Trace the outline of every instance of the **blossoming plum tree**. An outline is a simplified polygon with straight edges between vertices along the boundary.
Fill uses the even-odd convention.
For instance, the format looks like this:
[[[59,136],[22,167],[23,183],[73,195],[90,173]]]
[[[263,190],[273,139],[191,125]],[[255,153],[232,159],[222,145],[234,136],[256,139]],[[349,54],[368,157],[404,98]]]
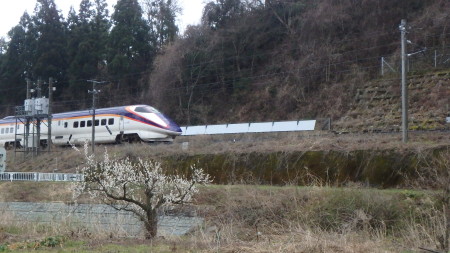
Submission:
[[[165,173],[161,163],[157,161],[137,159],[137,161],[133,161],[128,157],[124,159],[111,159],[106,149],[102,161],[96,161],[94,154],[89,155],[86,143],[84,149],[84,154],[86,161],[80,172],[84,175],[84,181],[74,183],[74,198],[78,198],[83,193],[88,193],[91,198],[96,198],[101,199],[104,203],[109,205],[118,210],[123,210],[132,212],[143,222],[146,230],[146,238],[149,239],[155,237],[157,233],[157,209],[166,205],[181,204],[189,202],[194,194],[198,192],[197,185],[205,185],[212,181],[209,175],[199,168],[194,165],[190,167],[192,173],[189,178]]]

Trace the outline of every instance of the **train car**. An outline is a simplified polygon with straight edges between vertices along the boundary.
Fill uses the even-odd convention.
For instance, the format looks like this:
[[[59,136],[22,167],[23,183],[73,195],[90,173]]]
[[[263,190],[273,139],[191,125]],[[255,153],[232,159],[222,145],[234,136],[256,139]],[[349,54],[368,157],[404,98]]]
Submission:
[[[169,118],[151,106],[145,105],[130,105],[126,106],[96,109],[95,114],[95,122],[92,121],[92,111],[89,110],[77,111],[53,114],[52,121],[52,143],[56,145],[81,144],[87,141],[91,141],[92,135],[92,125],[95,124],[95,144],[105,143],[141,142],[171,142],[176,136],[181,135],[182,132],[179,126]],[[25,132],[23,120],[18,120],[16,125],[16,119],[12,115],[0,120],[0,145],[9,148],[15,145],[20,146],[24,145],[23,137]],[[41,138],[38,144],[45,145],[47,141],[47,131],[48,133],[47,121],[43,121],[40,125]],[[35,136],[36,130],[34,126],[34,130],[30,128],[30,136]],[[35,139],[35,144],[39,141]]]

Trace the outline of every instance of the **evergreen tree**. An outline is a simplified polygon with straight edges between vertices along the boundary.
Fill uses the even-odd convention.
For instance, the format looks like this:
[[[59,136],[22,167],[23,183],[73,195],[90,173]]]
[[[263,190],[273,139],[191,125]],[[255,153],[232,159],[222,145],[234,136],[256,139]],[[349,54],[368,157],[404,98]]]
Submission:
[[[107,4],[105,0],[94,0],[94,19],[91,23],[92,31],[92,35],[94,42],[94,50],[96,55],[97,73],[96,78],[103,78],[106,74],[104,70],[106,69],[107,55],[107,45],[108,41],[109,31],[111,27],[111,23],[109,19],[109,13]]]
[[[5,39],[6,38],[2,37],[0,39],[0,70],[2,65],[3,66],[5,59],[5,55],[7,51],[8,44]],[[0,86],[1,84],[1,79],[0,80]],[[1,78],[1,75],[0,77]]]
[[[176,24],[176,18],[180,11],[180,8],[176,0],[145,0],[144,3],[146,13],[152,34],[156,40],[158,45],[160,48],[164,45],[170,42],[173,42],[178,32],[178,28]]]
[[[94,10],[92,8],[92,4],[90,0],[82,0],[80,4],[79,13],[79,18],[82,24],[88,25],[93,18],[95,14]]]
[[[35,10],[35,14],[33,19],[36,29],[38,35],[37,40],[35,64],[34,63],[33,70],[35,75],[41,78],[46,79],[50,77],[53,77],[60,81],[64,80],[67,66],[66,43],[66,28],[62,22],[62,18],[59,13],[53,0],[37,0],[37,4]]]
[[[68,21],[69,33],[68,48],[70,63],[69,72],[70,94],[75,94],[87,96],[88,84],[86,80],[100,78],[105,60],[106,45],[109,26],[107,6],[104,0],[82,0],[80,4],[78,16],[73,9],[69,12]]]
[[[78,98],[86,97],[87,89],[86,80],[91,78],[92,74],[96,72],[90,65],[93,51],[91,46],[92,42],[89,38],[90,31],[89,22],[90,17],[89,14],[89,9],[88,1],[83,0],[80,5],[80,12],[78,16],[73,8],[71,9],[68,16],[68,45],[67,50],[69,67],[68,72],[69,84],[70,88],[66,91],[70,97],[70,94],[77,94]]]
[[[229,22],[234,20],[245,11],[244,5],[242,0],[214,0],[216,1],[211,1],[205,5],[203,12],[202,18],[202,22],[207,25],[213,29],[223,28]]]
[[[70,66],[68,74],[70,79],[72,79],[74,75],[72,67],[73,62],[75,57],[76,57],[78,50],[78,45],[80,41],[79,30],[80,23],[79,18],[75,10],[71,7],[68,14],[67,23],[66,25],[68,29],[67,38],[68,38],[67,45],[68,62]]]
[[[154,56],[155,52],[154,45],[151,44],[151,38],[149,32],[149,26],[142,17],[142,9],[136,0],[118,0],[115,10],[112,16],[112,21],[113,27],[110,34],[109,43],[108,70],[115,80],[117,80],[119,85],[123,84],[127,85],[131,89],[136,88],[141,72],[146,71]]]
[[[79,13],[77,16],[74,10],[70,11],[68,19],[70,24],[69,39],[69,52],[71,53],[70,62],[69,73],[71,88],[71,92],[81,92],[82,94],[88,92],[82,90],[86,86],[82,84],[88,79],[92,78],[96,73],[96,65],[95,61],[92,35],[91,20],[93,20],[94,14],[92,10],[92,6],[90,0],[82,0],[80,4]]]
[[[25,83],[27,78],[33,78],[32,68],[34,61],[36,45],[36,36],[33,22],[28,13],[24,13],[20,20],[19,24],[11,29],[8,33],[10,40],[8,43],[6,51],[3,53],[0,68],[0,88],[2,91],[0,97],[1,104],[19,105],[23,102],[26,87]]]
[[[2,38],[1,36],[0,41],[0,56],[3,56],[6,52],[7,50],[7,46],[8,44],[3,36]]]

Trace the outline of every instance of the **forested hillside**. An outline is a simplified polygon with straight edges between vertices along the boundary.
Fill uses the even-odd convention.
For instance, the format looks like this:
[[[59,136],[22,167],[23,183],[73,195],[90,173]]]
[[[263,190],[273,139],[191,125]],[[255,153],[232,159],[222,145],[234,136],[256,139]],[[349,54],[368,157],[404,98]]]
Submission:
[[[37,0],[34,13],[24,13],[19,23],[8,32],[9,39],[2,39],[0,53],[0,99],[2,114],[12,114],[14,105],[21,105],[25,98],[26,78],[36,84],[40,80],[47,83],[51,76],[57,81],[55,97],[55,111],[89,108],[91,99],[88,92],[92,84],[86,80],[106,81],[101,87],[100,106],[113,106],[131,103],[138,103],[145,86],[147,77],[154,59],[164,45],[174,40],[178,32],[175,22],[178,7],[169,0],[119,0],[114,7],[114,12],[109,14],[105,0],[81,0],[78,10],[71,9],[67,17],[62,16],[53,0]],[[42,93],[47,95],[45,83]]]
[[[176,117],[177,121],[193,124],[282,120],[294,120],[306,118],[329,118],[338,119],[351,109],[357,89],[364,88],[367,81],[380,78],[380,60],[382,56],[390,56],[392,66],[399,61],[400,43],[400,33],[398,27],[402,18],[409,21],[408,37],[414,44],[408,47],[411,53],[427,47],[429,52],[436,49],[445,54],[449,37],[447,25],[450,20],[448,1],[391,1],[387,0],[367,1],[341,0],[297,1],[293,0],[254,2],[237,1],[218,1],[208,4],[205,10],[202,26],[192,27],[179,39],[165,49],[164,53],[156,59],[154,72],[151,77],[149,96],[161,109]],[[390,78],[400,78],[399,73],[391,74]]]
[[[206,4],[200,25],[188,27],[181,35],[175,24],[178,8],[175,2],[168,0],[119,0],[111,17],[107,11],[104,0],[82,0],[78,11],[73,10],[66,19],[58,13],[53,0],[38,0],[34,14],[24,14],[20,23],[9,32],[10,40],[2,43],[0,59],[0,101],[3,111],[11,114],[12,106],[21,104],[25,95],[25,78],[46,80],[50,77],[57,79],[56,111],[87,108],[91,105],[88,91],[91,84],[85,80],[108,81],[101,87],[100,106],[112,106],[133,103],[143,103],[153,105],[182,124],[207,124],[252,121],[293,120],[308,118],[325,118],[340,119],[353,109],[355,96],[370,81],[381,79],[380,59],[385,56],[393,71],[398,69],[400,42],[399,24],[401,19],[408,20],[409,53],[426,49],[428,55],[436,50],[440,56],[438,65],[432,67],[425,56],[417,55],[411,69],[415,74],[448,69],[448,42],[450,38],[447,26],[450,20],[450,2],[443,0],[422,1],[418,0],[357,0],[213,0]],[[393,84],[399,73],[389,73],[386,77]]]

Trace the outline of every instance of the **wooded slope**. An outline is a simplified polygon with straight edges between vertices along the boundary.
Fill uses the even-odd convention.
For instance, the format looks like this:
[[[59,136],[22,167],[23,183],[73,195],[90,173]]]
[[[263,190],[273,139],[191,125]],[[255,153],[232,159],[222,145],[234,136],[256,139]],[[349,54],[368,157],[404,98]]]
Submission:
[[[335,122],[355,109],[356,94],[362,89],[370,89],[371,80],[385,82],[381,78],[381,57],[385,57],[394,70],[399,70],[400,34],[398,27],[402,18],[408,20],[408,39],[414,43],[408,46],[408,52],[419,51],[427,47],[426,53],[411,57],[410,75],[448,68],[443,58],[448,51],[447,43],[449,36],[445,26],[450,20],[450,4],[445,1],[354,1],[350,0],[336,1],[325,0],[313,1],[284,0],[253,4],[230,0],[211,3],[206,7],[202,25],[188,28],[184,36],[165,48],[164,53],[156,59],[150,81],[147,95],[148,101],[173,117],[182,124],[202,124],[283,120],[295,120],[309,118],[332,118]],[[400,75],[386,67],[386,85],[397,85],[400,92]],[[436,69],[432,63],[435,49],[440,56]],[[442,110],[435,105],[426,110]]]

